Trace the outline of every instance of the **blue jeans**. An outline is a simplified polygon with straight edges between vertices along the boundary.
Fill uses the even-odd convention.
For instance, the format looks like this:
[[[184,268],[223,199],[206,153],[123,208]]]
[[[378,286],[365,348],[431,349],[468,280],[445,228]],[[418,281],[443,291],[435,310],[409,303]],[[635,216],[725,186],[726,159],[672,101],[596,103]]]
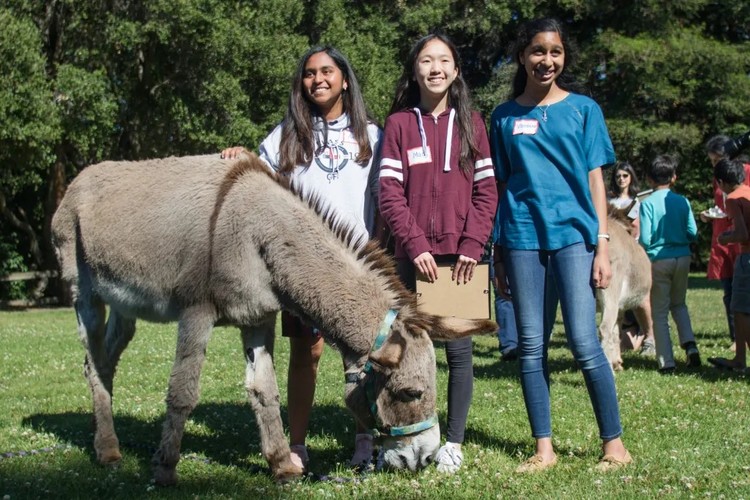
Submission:
[[[499,295],[493,281],[494,297],[495,317],[499,327],[497,333],[500,350],[503,354],[517,348],[518,340],[513,303]],[[494,278],[494,270],[493,261],[490,259],[490,268],[491,278]]]
[[[519,353],[522,389],[533,438],[551,437],[551,422],[549,376],[547,361],[550,328],[544,314],[546,297],[554,286],[547,277],[547,271],[550,266],[559,295],[567,341],[575,359],[582,372],[599,428],[600,438],[605,441],[619,437],[622,431],[613,372],[599,342],[596,320],[596,305],[595,294],[591,279],[594,249],[580,243],[554,251],[505,249],[505,261],[519,330]]]
[[[493,280],[493,286],[495,294],[495,317],[499,326],[497,335],[501,353],[505,353],[511,350],[517,349],[518,341],[518,334],[516,324],[515,313],[513,302],[502,297],[498,293]],[[548,279],[553,284],[547,288],[547,292],[545,300],[545,319],[546,321],[544,329],[545,334],[548,338],[553,328],[557,310],[557,305],[559,300],[552,272],[548,272]],[[491,277],[494,277],[494,269],[493,262],[490,260],[490,269]]]

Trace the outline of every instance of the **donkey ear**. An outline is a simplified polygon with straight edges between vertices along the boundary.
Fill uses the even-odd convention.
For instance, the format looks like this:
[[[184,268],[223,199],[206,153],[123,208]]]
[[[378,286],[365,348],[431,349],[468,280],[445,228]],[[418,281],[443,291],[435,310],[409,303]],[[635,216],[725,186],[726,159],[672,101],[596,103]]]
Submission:
[[[476,334],[493,334],[497,332],[499,326],[493,321],[480,319],[476,320],[470,320],[452,317],[431,316],[431,326],[428,330],[428,335],[434,340],[453,340]]]
[[[385,368],[393,368],[398,366],[402,358],[406,342],[400,332],[394,330],[386,339],[383,345],[377,350],[370,354],[369,359],[377,366]]]

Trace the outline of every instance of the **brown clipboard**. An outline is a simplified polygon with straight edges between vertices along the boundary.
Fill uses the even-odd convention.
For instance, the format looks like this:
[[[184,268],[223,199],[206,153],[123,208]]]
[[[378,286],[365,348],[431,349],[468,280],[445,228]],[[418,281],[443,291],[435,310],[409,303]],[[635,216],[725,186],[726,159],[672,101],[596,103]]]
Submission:
[[[451,280],[454,264],[438,264],[438,280],[431,283],[417,273],[416,290],[419,310],[425,313],[469,319],[491,319],[491,302],[489,268],[489,264],[479,262],[475,268],[472,280],[464,285]]]

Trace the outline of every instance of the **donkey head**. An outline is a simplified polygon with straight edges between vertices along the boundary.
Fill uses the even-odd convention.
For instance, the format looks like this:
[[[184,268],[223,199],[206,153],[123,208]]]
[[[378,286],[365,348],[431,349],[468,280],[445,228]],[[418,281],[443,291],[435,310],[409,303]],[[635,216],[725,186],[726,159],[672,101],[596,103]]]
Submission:
[[[632,237],[636,237],[636,228],[633,223],[633,221],[627,216],[631,211],[637,202],[635,198],[629,205],[624,208],[618,208],[611,204],[608,204],[608,214],[609,220],[617,223],[625,229]]]
[[[419,470],[431,462],[439,449],[440,435],[436,412],[436,365],[432,340],[453,340],[475,334],[496,332],[497,326],[494,322],[483,320],[468,320],[442,317],[418,313],[408,306],[401,310],[391,324],[388,331],[383,332],[381,346],[377,343],[361,370],[347,373],[347,405],[361,424],[374,431],[381,440],[381,456],[385,466],[397,469]]]

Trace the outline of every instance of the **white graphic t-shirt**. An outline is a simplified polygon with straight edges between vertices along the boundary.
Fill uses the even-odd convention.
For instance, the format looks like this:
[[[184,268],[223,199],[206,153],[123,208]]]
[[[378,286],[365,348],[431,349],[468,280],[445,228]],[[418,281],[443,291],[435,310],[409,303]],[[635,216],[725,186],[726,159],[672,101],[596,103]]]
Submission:
[[[379,148],[382,133],[378,126],[372,123],[368,124],[368,134],[373,156],[365,167],[356,162],[359,148],[349,124],[348,114],[344,114],[337,119],[327,123],[327,138],[325,131],[325,124],[321,118],[314,124],[315,138],[314,158],[309,167],[297,166],[291,175],[291,182],[306,198],[315,195],[325,202],[336,214],[339,219],[353,227],[363,242],[374,234],[374,215],[378,204],[377,200],[379,184]],[[275,170],[279,169],[279,154],[282,129],[281,123],[261,143],[258,154],[262,160]]]

